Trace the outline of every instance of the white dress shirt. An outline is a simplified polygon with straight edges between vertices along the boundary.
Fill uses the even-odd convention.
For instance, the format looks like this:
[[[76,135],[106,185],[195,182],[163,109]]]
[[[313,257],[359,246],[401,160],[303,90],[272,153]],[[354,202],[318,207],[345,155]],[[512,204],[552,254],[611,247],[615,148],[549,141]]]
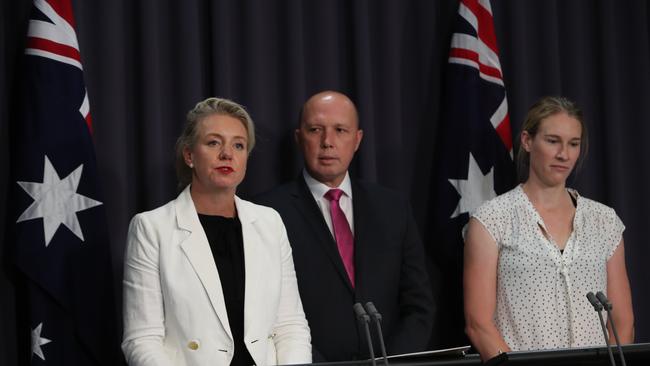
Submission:
[[[324,184],[311,177],[307,171],[303,168],[303,176],[309,189],[317,203],[331,233],[334,235],[330,211],[330,201],[323,196],[330,190],[337,188],[344,191],[339,200],[339,205],[346,217],[353,235],[354,235],[354,224],[351,182],[348,171],[339,186],[334,188]]]

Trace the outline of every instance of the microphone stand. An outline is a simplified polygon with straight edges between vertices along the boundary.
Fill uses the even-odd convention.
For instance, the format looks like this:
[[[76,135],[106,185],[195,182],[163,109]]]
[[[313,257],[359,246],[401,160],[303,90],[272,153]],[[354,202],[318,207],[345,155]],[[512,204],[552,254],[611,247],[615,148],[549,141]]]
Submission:
[[[611,311],[613,307],[606,296],[605,296],[603,292],[599,291],[596,294],[597,299],[601,302],[608,315],[608,319],[611,324],[620,358],[623,366],[626,366],[626,364],[624,356],[619,338],[617,332],[612,315],[611,316]]]
[[[611,365],[616,366],[610,346],[608,340],[606,327],[603,319],[602,314],[603,307],[596,297],[592,292],[588,292],[586,296],[588,300],[592,305],[597,312],[599,317],[608,353]]]
[[[365,331],[365,333],[372,362],[372,366],[377,366],[373,347],[368,324],[370,320],[370,318],[364,309],[361,303],[356,303],[352,306],[359,322],[363,323]]]
[[[376,308],[372,302],[367,302],[365,306],[367,310],[374,322],[376,326],[378,336],[380,343],[381,350],[384,361],[384,366],[388,366],[387,354],[386,352],[382,329],[381,328],[381,322],[382,318],[380,313],[378,312]]]

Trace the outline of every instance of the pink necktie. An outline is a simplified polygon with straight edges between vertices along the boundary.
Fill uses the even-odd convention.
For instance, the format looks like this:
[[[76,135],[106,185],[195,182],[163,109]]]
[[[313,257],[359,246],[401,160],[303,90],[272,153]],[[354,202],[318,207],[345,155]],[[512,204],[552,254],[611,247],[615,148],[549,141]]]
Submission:
[[[353,244],[354,240],[349,224],[346,217],[339,204],[339,200],[344,191],[337,189],[331,189],[323,196],[330,201],[330,210],[331,218],[334,234],[339,252],[353,288],[355,284],[354,269],[354,248]]]

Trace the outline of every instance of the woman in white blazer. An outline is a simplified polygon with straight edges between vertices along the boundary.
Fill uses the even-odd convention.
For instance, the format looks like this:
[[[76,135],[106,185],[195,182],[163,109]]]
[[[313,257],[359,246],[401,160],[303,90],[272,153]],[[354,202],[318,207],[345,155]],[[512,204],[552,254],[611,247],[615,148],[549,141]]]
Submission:
[[[310,333],[299,296],[291,251],[284,225],[276,211],[238,198],[235,193],[245,174],[248,155],[254,146],[254,128],[250,115],[239,105],[226,99],[210,98],[199,103],[188,113],[185,128],[176,145],[178,179],[185,188],[176,199],[157,209],[136,215],[131,222],[128,235],[123,284],[124,296],[124,336],[122,347],[129,366],[202,365],[260,365],[311,363]]]

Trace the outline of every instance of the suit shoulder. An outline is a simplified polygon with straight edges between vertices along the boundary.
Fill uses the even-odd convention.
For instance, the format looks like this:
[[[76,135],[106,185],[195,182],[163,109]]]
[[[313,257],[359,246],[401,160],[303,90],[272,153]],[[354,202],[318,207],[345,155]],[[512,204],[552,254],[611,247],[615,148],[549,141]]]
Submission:
[[[272,206],[278,203],[285,201],[287,197],[292,195],[296,192],[297,188],[297,183],[294,181],[285,183],[272,189],[257,195],[253,197],[252,201],[258,204]]]
[[[154,221],[167,216],[174,214],[175,200],[172,200],[167,203],[163,205],[156,208],[138,213],[132,218],[132,222],[150,221]]]
[[[261,219],[266,220],[274,221],[281,220],[279,213],[273,208],[265,205],[252,202],[244,199],[240,199],[239,204],[248,212],[253,212],[256,217]]]
[[[365,193],[369,197],[373,199],[379,199],[384,201],[393,202],[408,202],[406,195],[396,190],[375,183],[359,180],[355,185]]]
[[[175,199],[166,204],[148,211],[141,212],[133,216],[129,224],[129,236],[139,233],[149,233],[146,235],[153,235],[156,237],[163,235],[176,225],[171,225],[171,223],[175,222]]]

